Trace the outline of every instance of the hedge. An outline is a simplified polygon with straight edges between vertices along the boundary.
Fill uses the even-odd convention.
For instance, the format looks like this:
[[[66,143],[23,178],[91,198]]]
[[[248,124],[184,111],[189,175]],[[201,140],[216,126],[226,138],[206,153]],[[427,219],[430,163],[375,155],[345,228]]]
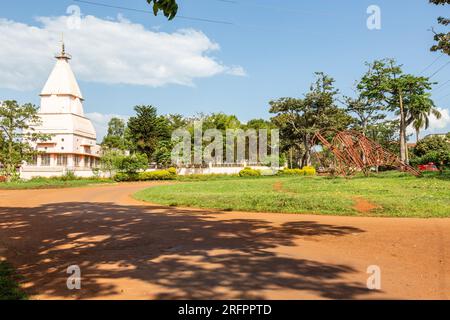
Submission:
[[[256,170],[249,167],[247,167],[245,168],[239,172],[239,176],[242,177],[254,177],[262,175],[260,170]]]
[[[129,173],[119,172],[114,176],[114,180],[118,182],[135,181],[143,181],[166,180],[175,180],[177,176],[177,172],[175,168],[170,168],[166,170],[150,171],[151,172]]]
[[[304,175],[311,176],[316,175],[316,170],[314,167],[310,166],[306,166],[301,169],[285,169],[280,171],[279,174],[280,175],[295,175],[306,176]]]

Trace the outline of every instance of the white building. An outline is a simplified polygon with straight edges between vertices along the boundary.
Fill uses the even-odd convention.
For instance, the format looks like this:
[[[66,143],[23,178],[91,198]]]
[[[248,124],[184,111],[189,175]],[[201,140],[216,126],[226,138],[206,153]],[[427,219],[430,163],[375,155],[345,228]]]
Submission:
[[[34,143],[34,147],[43,153],[35,158],[34,163],[29,163],[21,168],[21,177],[27,179],[38,176],[48,177],[64,175],[68,171],[74,172],[77,176],[88,177],[93,175],[92,169],[98,165],[101,148],[96,142],[96,132],[90,120],[84,116],[83,105],[84,100],[73,72],[69,64],[71,56],[66,53],[63,43],[61,53],[56,56],[57,62],[46,83],[40,95],[41,99],[39,114],[42,122],[35,130],[51,136],[50,140]]]

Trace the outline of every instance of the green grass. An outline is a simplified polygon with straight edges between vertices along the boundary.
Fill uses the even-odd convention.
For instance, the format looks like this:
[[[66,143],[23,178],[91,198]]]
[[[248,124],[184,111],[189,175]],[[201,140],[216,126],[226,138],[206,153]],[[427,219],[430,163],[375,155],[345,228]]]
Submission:
[[[21,290],[19,285],[17,281],[18,279],[17,275],[14,272],[13,268],[6,262],[0,260],[0,300],[22,300],[27,299],[27,295]]]
[[[69,180],[65,181],[58,179],[34,179],[29,181],[22,181],[6,183],[0,183],[0,190],[11,190],[34,189],[50,189],[59,188],[80,187],[95,184],[109,183],[113,183],[113,181],[108,179],[85,179]]]
[[[418,178],[401,173],[392,172],[370,177],[355,177],[351,179],[320,177],[264,177],[248,179],[237,178],[218,180],[176,183],[172,185],[163,185],[140,191],[133,196],[137,199],[170,206],[180,206],[218,209],[223,210],[292,213],[307,213],[329,215],[343,215],[354,216],[358,215],[396,217],[450,217],[450,180],[449,175],[427,174],[423,177]],[[364,213],[355,210],[355,197],[362,198],[379,207]],[[281,182],[281,191],[279,186]]]

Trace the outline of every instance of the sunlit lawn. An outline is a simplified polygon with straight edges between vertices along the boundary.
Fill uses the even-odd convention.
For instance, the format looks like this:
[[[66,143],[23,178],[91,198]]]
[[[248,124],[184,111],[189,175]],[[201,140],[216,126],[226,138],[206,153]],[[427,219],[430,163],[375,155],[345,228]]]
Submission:
[[[356,177],[351,179],[322,177],[265,177],[249,179],[238,178],[221,180],[175,183],[171,185],[163,185],[147,189],[134,194],[137,199],[170,206],[178,206],[219,209],[223,210],[292,213],[306,213],[330,215],[355,215],[378,216],[417,217],[450,217],[450,178],[434,174],[419,178],[400,173],[392,172],[370,177]],[[363,212],[354,208],[358,199],[363,199],[377,208]]]

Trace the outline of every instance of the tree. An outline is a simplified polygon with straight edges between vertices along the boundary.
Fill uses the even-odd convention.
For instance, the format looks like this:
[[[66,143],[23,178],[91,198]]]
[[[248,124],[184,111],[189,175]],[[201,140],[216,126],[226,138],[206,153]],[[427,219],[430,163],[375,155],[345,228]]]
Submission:
[[[33,149],[30,143],[38,141],[44,141],[49,139],[49,136],[36,132],[33,126],[39,125],[41,121],[37,114],[38,110],[34,105],[30,104],[19,105],[16,101],[7,100],[0,104],[0,162],[3,166],[2,170],[8,182],[17,177],[17,168],[21,166],[24,162],[28,162],[39,153],[37,150]]]
[[[171,133],[177,129],[186,127],[189,123],[189,120],[179,114],[169,114],[165,116],[165,117],[168,122],[168,128]]]
[[[450,151],[450,144],[445,138],[435,135],[433,135],[419,141],[414,149],[414,154],[419,157],[423,156],[428,153],[434,151],[442,151],[440,150]]]
[[[378,60],[368,65],[370,70],[363,76],[358,87],[361,91],[362,96],[384,105],[387,110],[395,112],[399,117],[400,125],[399,129],[400,151],[400,159],[407,163],[408,161],[407,138],[406,128],[414,121],[412,116],[417,108],[430,113],[434,105],[429,97],[428,91],[432,88],[432,84],[427,77],[418,77],[408,74],[404,74],[400,65],[396,65],[396,61],[392,59],[385,59],[383,60]]]
[[[257,130],[264,129],[270,130],[271,129],[275,129],[276,127],[272,122],[267,120],[261,119],[250,119],[243,127],[246,129],[253,129]]]
[[[146,154],[149,160],[151,160],[159,142],[163,140],[170,140],[170,135],[168,122],[166,118],[157,115],[157,109],[152,106],[136,106],[134,109],[137,113],[135,117],[131,117],[128,122],[128,135],[133,147],[132,151],[140,153]]]
[[[400,126],[398,120],[387,120],[389,121],[384,121],[373,124],[368,126],[366,136],[370,139],[378,143],[385,149],[394,153],[399,154],[399,145],[395,142],[399,141],[399,130]]]
[[[154,161],[159,165],[166,168],[170,166],[172,163],[171,155],[172,156],[173,143],[170,141],[162,140],[164,141],[159,141],[159,142],[153,156]]]
[[[101,158],[101,166],[102,170],[107,172],[109,173],[109,177],[113,177],[114,173],[118,170],[119,170],[122,160],[125,156],[124,152],[122,150],[114,149],[104,149]]]
[[[153,4],[153,11],[155,16],[157,15],[159,11],[163,12],[164,16],[171,20],[176,16],[178,9],[178,5],[176,1],[177,0],[147,0],[147,3],[151,5]]]
[[[410,117],[407,123],[411,123],[416,132],[416,141],[419,141],[420,130],[424,128],[426,130],[429,126],[429,117],[432,113],[438,120],[442,117],[441,113],[437,109],[433,107],[429,107],[425,104],[421,105],[417,105],[417,107],[410,110],[409,115]],[[428,108],[421,108],[426,107]]]
[[[374,125],[380,121],[386,119],[386,113],[385,115],[386,108],[377,96],[373,96],[365,94],[367,89],[367,83],[363,80],[371,76],[372,69],[369,69],[360,82],[356,83],[355,98],[345,97],[344,102],[346,106],[346,111],[351,114],[354,114],[356,119],[356,129],[361,131],[365,136],[369,127]]]
[[[433,28],[434,38],[435,42],[436,40],[436,44],[432,46],[431,51],[439,51],[444,53],[448,55],[450,55],[450,32],[445,33],[443,32],[436,33]],[[443,5],[450,4],[450,0],[430,0],[429,2],[436,5]],[[450,24],[450,19],[443,17],[439,17],[437,20],[440,25],[447,26]]]
[[[305,95],[304,99],[284,98],[270,102],[270,112],[276,114],[271,120],[280,127],[280,133],[282,138],[288,141],[299,149],[303,149],[303,155],[300,166],[311,165],[312,139],[315,133],[320,130],[325,132],[330,131],[337,131],[346,129],[353,120],[344,110],[336,106],[335,101],[335,96],[339,93],[334,87],[334,79],[320,72],[316,74],[317,79],[311,86],[310,91]]]
[[[128,174],[134,174],[141,170],[145,170],[148,166],[148,164],[149,160],[145,154],[136,153],[131,155],[121,157],[119,161],[118,162],[118,170],[122,172],[124,172]]]
[[[414,159],[414,164],[427,164],[431,162],[435,163],[442,170],[444,166],[450,165],[450,144],[449,140],[445,137],[435,136],[430,137],[426,138],[419,141],[414,149],[414,154],[418,157]]]
[[[111,149],[116,149],[123,150],[126,148],[125,135],[125,121],[119,118],[114,117],[109,121],[108,126],[108,130],[107,135],[103,138],[102,146]]]

